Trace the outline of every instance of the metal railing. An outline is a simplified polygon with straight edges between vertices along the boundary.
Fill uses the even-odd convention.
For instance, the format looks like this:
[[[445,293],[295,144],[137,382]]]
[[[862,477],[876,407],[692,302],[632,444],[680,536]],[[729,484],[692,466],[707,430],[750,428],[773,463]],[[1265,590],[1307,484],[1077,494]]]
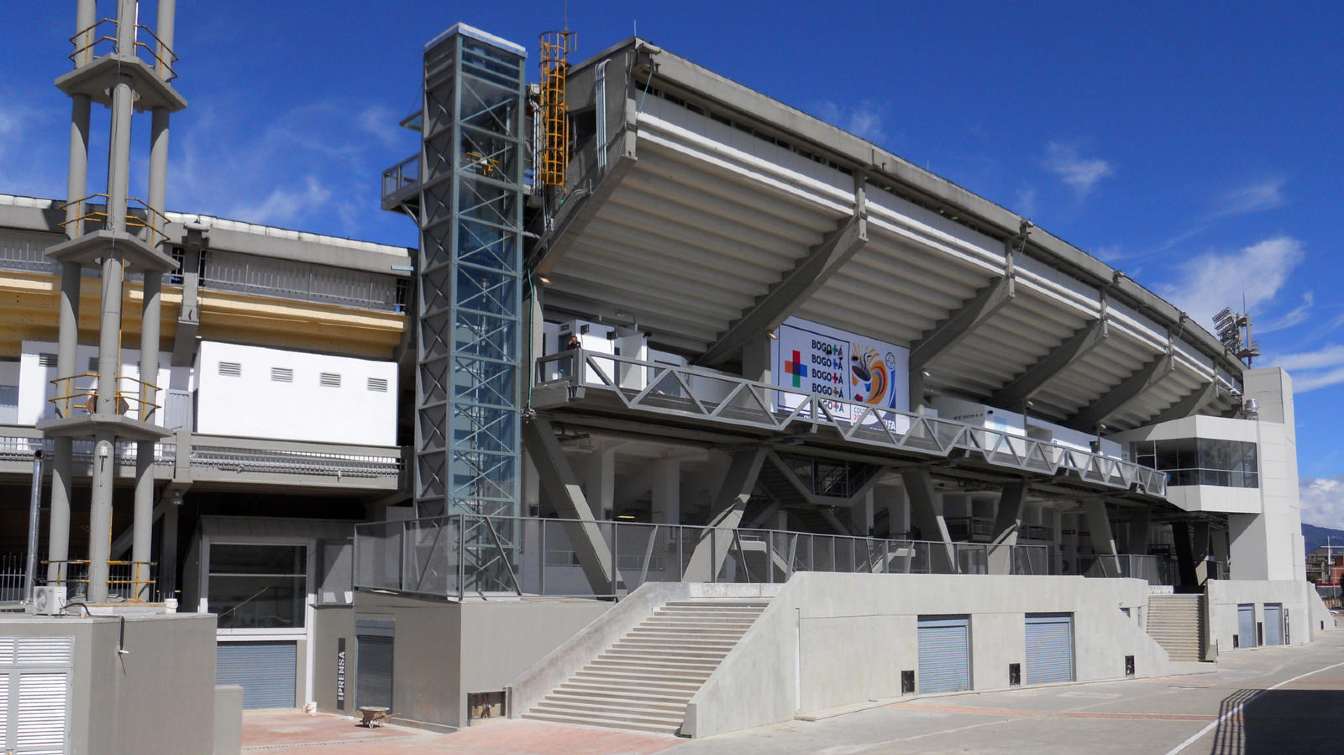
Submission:
[[[420,179],[420,155],[416,154],[409,157],[382,172],[381,199],[385,199],[419,183]]]
[[[24,593],[25,585],[25,572],[26,560],[24,555],[8,553],[0,555],[0,604],[21,602],[28,598]]]
[[[1239,470],[1200,468],[1176,468],[1163,470],[1168,476],[1168,484],[1174,486],[1189,486],[1200,485],[1239,488],[1259,488],[1258,472],[1251,470]]]
[[[951,538],[955,540],[968,540],[974,542],[986,542],[993,538],[993,518],[966,516],[964,517],[944,517]]]
[[[396,312],[401,312],[403,308],[396,275],[339,268],[331,266],[217,250],[209,250],[205,253],[200,284],[203,290],[231,291]]]
[[[629,522],[500,517],[458,514],[434,518],[356,524],[354,548],[354,588],[460,598],[477,594],[516,594],[542,596],[619,598],[646,582],[682,582],[783,583],[798,571],[885,574],[987,574],[998,562],[988,544],[896,540],[774,530],[737,529]],[[1003,546],[1002,574],[1048,574],[1049,551],[1045,545]],[[611,583],[594,588],[578,556],[586,531],[598,535],[608,563],[616,565]],[[696,549],[717,555],[715,568],[698,568],[691,561]],[[466,537],[466,531],[486,522],[495,537],[485,540]]]
[[[161,598],[157,585],[156,562],[146,561],[108,560],[108,600],[134,603],[159,602]],[[66,585],[66,600],[71,601],[82,600],[87,598],[91,562],[87,560],[72,560],[50,561],[43,560],[39,571],[39,584]],[[57,564],[57,579],[45,579],[50,564]]]
[[[1099,578],[1129,578],[1146,580],[1150,585],[1174,585],[1177,572],[1174,560],[1162,556],[1135,554],[1120,554],[1115,556],[1100,555],[1092,557],[1090,563],[1079,571],[1086,577]]]
[[[1126,461],[985,427],[822,396],[697,368],[666,365],[580,349],[540,357],[536,364],[538,385],[559,384],[610,391],[629,409],[778,431],[800,424],[832,426],[846,441],[944,458],[954,451],[970,452],[993,465],[1054,476],[1072,474],[1081,480],[1111,488],[1135,489],[1153,496],[1165,496],[1166,480],[1163,472]]]
[[[68,38],[73,48],[67,58],[77,65],[82,54],[94,57],[116,53],[118,19],[108,17],[100,19]],[[162,70],[162,77],[165,82],[174,80],[178,76],[172,65],[180,59],[178,55],[164,44],[149,27],[135,23],[134,51],[145,63]],[[154,45],[139,40],[140,33],[147,35]],[[103,31],[104,27],[110,27],[111,31]],[[103,49],[110,46],[113,50],[107,51]],[[165,53],[160,55],[159,47]]]
[[[223,470],[241,473],[262,473],[361,479],[379,479],[396,478],[401,474],[402,462],[401,456],[393,456],[283,449],[262,449],[250,447],[193,443],[189,460],[192,468]],[[35,451],[42,449],[49,459],[54,454],[54,440],[34,436],[0,435],[0,462],[31,462]],[[93,459],[94,444],[93,440],[74,440],[72,458],[76,464],[89,464]],[[172,442],[155,443],[155,465],[172,466],[176,460],[176,444]],[[118,441],[114,456],[118,464],[134,465],[138,446],[134,441]]]
[[[55,378],[49,381],[55,388],[56,395],[47,401],[54,406],[58,416],[67,417],[83,414],[96,414],[98,372],[84,372],[69,376]],[[134,410],[134,417],[141,422],[151,422],[160,406],[156,401],[160,388],[154,384],[127,376],[117,376],[115,383],[114,402],[117,414],[126,415]],[[149,402],[141,398],[146,391],[150,397]],[[123,388],[123,383],[130,385]]]
[[[167,240],[167,236],[162,229],[170,222],[166,215],[156,209],[144,200],[134,197],[127,197],[128,206],[124,222],[128,230],[138,234],[142,232],[147,242],[152,246]],[[110,216],[107,207],[109,195],[105,193],[94,193],[83,197],[65,202],[61,206],[67,210],[68,217],[59,223],[63,227],[78,222],[83,223],[84,230],[105,228]],[[88,201],[96,198],[103,200],[97,203]],[[73,208],[73,214],[68,213]]]

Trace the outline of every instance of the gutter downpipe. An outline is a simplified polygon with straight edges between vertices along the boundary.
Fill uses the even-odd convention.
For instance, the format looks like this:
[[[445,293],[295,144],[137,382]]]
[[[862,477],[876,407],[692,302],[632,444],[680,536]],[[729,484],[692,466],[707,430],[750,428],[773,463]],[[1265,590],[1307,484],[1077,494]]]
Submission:
[[[606,102],[605,69],[611,58],[607,58],[598,63],[595,70],[594,87],[594,99],[596,111],[596,128],[595,137],[597,170],[599,176],[604,175],[607,169],[607,126],[606,119],[607,113]]]
[[[43,481],[43,450],[39,449],[34,452],[30,498],[26,561],[25,566],[23,599],[30,604],[33,602],[36,577],[40,511]]]

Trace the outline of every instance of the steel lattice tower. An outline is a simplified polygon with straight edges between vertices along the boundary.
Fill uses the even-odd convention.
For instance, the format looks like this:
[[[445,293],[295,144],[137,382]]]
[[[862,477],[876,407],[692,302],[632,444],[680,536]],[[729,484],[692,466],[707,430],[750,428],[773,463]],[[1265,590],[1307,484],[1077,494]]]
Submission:
[[[516,516],[519,497],[520,435],[519,381],[524,187],[525,55],[522,47],[458,23],[428,45],[424,57],[420,213],[421,241],[417,259],[416,335],[417,345],[415,453],[415,504],[419,517],[456,513]],[[469,554],[482,553],[493,537],[483,526],[463,533]],[[483,566],[468,555],[462,577],[482,590]]]

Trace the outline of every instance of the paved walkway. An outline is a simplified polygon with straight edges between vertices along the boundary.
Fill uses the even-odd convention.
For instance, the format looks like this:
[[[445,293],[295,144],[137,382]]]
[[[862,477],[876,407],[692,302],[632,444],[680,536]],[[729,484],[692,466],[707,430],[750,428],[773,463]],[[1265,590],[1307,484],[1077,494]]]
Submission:
[[[1344,729],[1339,722],[1344,706],[1344,631],[1336,631],[1304,648],[1269,648],[1225,654],[1212,673],[939,697],[906,701],[812,722],[798,721],[699,740],[518,720],[493,721],[448,736],[395,726],[366,731],[344,717],[284,712],[250,713],[244,717],[244,751],[345,755],[357,753],[499,753],[538,755],[553,753],[742,753],[822,753],[826,755],[856,755],[860,753],[974,752],[1211,754],[1344,752]]]

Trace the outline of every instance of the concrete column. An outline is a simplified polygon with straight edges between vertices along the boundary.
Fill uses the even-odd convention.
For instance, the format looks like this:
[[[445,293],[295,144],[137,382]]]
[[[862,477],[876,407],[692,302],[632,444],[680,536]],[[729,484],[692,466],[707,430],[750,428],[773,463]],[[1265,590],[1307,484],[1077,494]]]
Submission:
[[[93,489],[90,516],[88,587],[88,600],[92,603],[104,602],[107,598],[113,512],[112,497],[115,469],[115,438],[109,433],[99,433],[95,438],[93,461]]]
[[[109,138],[111,151],[109,159],[107,180],[108,196],[108,229],[119,234],[127,231],[125,225],[129,184],[129,162],[133,93],[129,76],[119,77],[113,88],[112,115]]]
[[[773,361],[771,357],[771,345],[773,341],[768,334],[761,334],[746,344],[742,350],[742,358],[743,378],[764,383],[772,383],[772,373]]]
[[[1091,540],[1091,547],[1098,562],[1102,564],[1101,569],[1103,575],[1113,577],[1121,575],[1116,542],[1112,531],[1105,501],[1093,498],[1086,501],[1085,506],[1086,517]]]
[[[161,523],[161,540],[158,575],[158,585],[163,598],[168,599],[176,598],[176,581],[179,509],[182,503],[179,496],[164,507]]]
[[[850,507],[849,513],[850,527],[852,534],[859,537],[869,537],[873,536],[875,513],[875,495],[873,489],[869,489],[861,494],[858,498]]]
[[[907,468],[900,471],[909,497],[912,528],[912,539],[933,541],[943,545],[930,553],[931,567],[935,572],[958,573],[959,567],[956,556],[956,550],[949,535],[944,517],[940,509],[930,473],[926,468]]]
[[[680,524],[680,482],[681,462],[677,459],[661,459],[654,462],[652,468],[652,485],[651,485],[653,517],[654,523],[676,525]]]
[[[910,527],[910,509],[904,487],[886,486],[880,487],[883,503],[886,507],[888,518],[888,537],[906,537]]]
[[[702,532],[688,563],[685,582],[709,582],[714,580],[728,554],[734,530],[739,526],[746,506],[754,490],[761,467],[766,457],[766,450],[759,448],[746,448],[734,452],[728,471],[711,509],[711,518]]]
[[[148,204],[151,209],[160,213],[166,210],[166,186],[168,163],[169,137],[169,114],[166,109],[157,108],[152,111],[150,162],[150,172],[148,186]],[[151,211],[148,218],[149,225],[155,232],[149,234],[147,241],[152,247],[162,239],[162,218]]]
[[[136,417],[145,422],[157,422],[161,419],[152,405],[162,404],[164,395],[157,388],[159,361],[161,273],[147,270],[144,274],[140,350],[140,403]],[[155,441],[137,442],[132,552],[132,573],[135,579],[147,579],[152,545],[153,511],[155,502],[154,474]],[[149,599],[146,589],[139,599]]]
[[[110,416],[118,414],[116,396],[121,357],[120,348],[120,333],[124,269],[122,259],[110,253],[102,262],[101,303],[98,362],[97,414]]]
[[[542,416],[535,416],[525,423],[523,438],[528,454],[535,464],[542,492],[554,506],[558,516],[563,519],[577,519],[580,523],[565,526],[565,530],[573,546],[581,567],[595,594],[606,595],[612,593],[612,585],[616,580],[611,550],[594,519],[593,512],[549,421]]]
[[[599,519],[610,520],[614,518],[615,468],[615,450],[599,445],[590,455],[587,463],[584,488],[585,496],[592,507],[594,516]]]
[[[1210,532],[1210,552],[1214,560],[1218,562],[1223,570],[1215,577],[1220,580],[1225,580],[1230,577],[1226,570],[1229,569],[1229,532],[1225,529],[1215,529]]]
[[[1141,555],[1147,555],[1149,550],[1151,522],[1151,510],[1146,507],[1136,510],[1129,523],[1129,553]]]
[[[1010,484],[1005,486],[999,500],[995,518],[994,534],[989,553],[989,574],[1012,574],[1012,555],[1022,522],[1026,485],[1020,482]]]
[[[1193,538],[1192,553],[1195,569],[1195,584],[1202,587],[1209,577],[1207,563],[1210,552],[1210,527],[1207,521],[1194,522],[1192,529]]]
[[[159,40],[157,51],[158,61],[155,68],[160,78],[166,80],[172,75],[168,69],[169,58],[175,39],[175,0],[158,0],[155,33]]]
[[[1178,565],[1179,579],[1179,586],[1188,589],[1193,589],[1198,583],[1198,579],[1190,535],[1190,528],[1188,522],[1173,522],[1171,526]]]

